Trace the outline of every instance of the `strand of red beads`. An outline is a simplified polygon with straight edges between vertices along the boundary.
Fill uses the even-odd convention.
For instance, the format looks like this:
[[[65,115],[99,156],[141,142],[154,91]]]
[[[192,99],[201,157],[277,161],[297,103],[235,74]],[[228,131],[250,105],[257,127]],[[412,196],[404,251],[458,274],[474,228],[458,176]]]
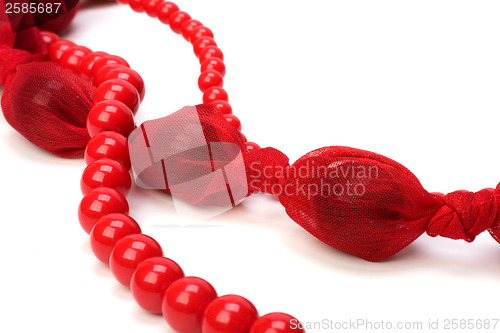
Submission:
[[[90,81],[97,87],[93,99],[93,106],[88,115],[87,126],[91,138],[85,150],[85,159],[87,166],[81,178],[81,189],[84,196],[79,206],[78,214],[81,227],[89,234],[92,251],[99,260],[108,265],[116,279],[122,284],[130,288],[136,302],[144,309],[152,313],[163,315],[169,325],[178,332],[187,333],[201,332],[206,333],[272,333],[303,332],[305,330],[290,326],[297,319],[285,313],[271,313],[260,317],[254,305],[245,298],[237,295],[218,296],[212,285],[199,277],[185,277],[183,270],[176,262],[163,256],[163,249],[152,237],[142,234],[139,224],[129,215],[129,206],[126,197],[131,188],[130,163],[127,137],[135,127],[134,117],[145,94],[144,82],[141,77],[123,58],[102,52],[95,52],[66,40],[59,40],[58,36],[49,32],[42,32],[45,41],[48,45],[50,60]],[[201,64],[201,74],[198,82],[205,103],[214,103],[232,126],[241,131],[241,123],[232,113],[227,94],[222,87],[225,70],[222,51],[217,47],[210,30],[178,8],[174,3],[161,0],[129,0],[130,7],[137,12],[144,12],[170,26],[173,31],[192,43],[194,51]],[[260,148],[254,143],[247,142],[247,150]],[[123,4],[128,0],[119,0]]]

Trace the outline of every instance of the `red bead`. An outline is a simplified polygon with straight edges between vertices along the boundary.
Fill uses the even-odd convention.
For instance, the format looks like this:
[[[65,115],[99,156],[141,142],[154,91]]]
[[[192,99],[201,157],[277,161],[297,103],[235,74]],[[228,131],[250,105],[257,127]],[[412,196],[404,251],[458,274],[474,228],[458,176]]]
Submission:
[[[305,330],[303,328],[299,328],[299,321],[294,317],[284,313],[271,313],[257,319],[251,327],[248,333],[305,333]]]
[[[208,70],[201,73],[198,82],[199,87],[202,92],[206,91],[208,88],[213,87],[222,87],[223,85],[223,77],[219,72],[211,70]]]
[[[141,101],[144,99],[145,93],[145,85],[143,80],[141,76],[137,72],[130,68],[126,67],[119,68],[113,69],[107,73],[107,74],[104,78],[104,82],[113,79],[121,79],[128,82],[134,86],[139,93]]]
[[[155,18],[158,16],[157,13],[157,6],[163,1],[159,0],[142,0],[142,4],[145,11],[147,15],[153,18]]]
[[[84,57],[88,54],[92,52],[91,50],[83,46],[72,46],[67,49],[62,55],[58,62],[62,68],[68,69],[75,73],[78,73],[80,65]]]
[[[87,117],[87,129],[91,138],[102,132],[107,131],[114,131],[119,133],[126,137],[133,131],[135,127],[133,114],[129,107],[119,101],[111,100],[106,100],[94,105],[91,109]]]
[[[217,298],[209,304],[203,315],[202,324],[203,333],[247,333],[251,326],[256,320],[258,317],[258,312],[254,305],[246,299],[237,295],[226,295]]]
[[[40,34],[43,40],[43,41],[46,45],[48,47],[55,42],[59,41],[60,39],[58,35],[50,31],[41,31]]]
[[[197,58],[200,54],[203,49],[209,46],[217,46],[217,45],[213,38],[209,37],[199,37],[193,44],[193,50]]]
[[[172,329],[181,333],[198,333],[201,331],[202,319],[203,314],[209,303],[213,301],[217,296],[216,291],[210,283],[198,277],[187,277],[178,280],[172,283],[163,296],[162,312],[165,319]]]
[[[235,116],[231,114],[227,114],[223,116],[225,119],[231,126],[239,131],[241,131],[242,127],[240,120]]]
[[[175,12],[179,11],[179,8],[175,3],[167,1],[166,2],[162,2],[156,7],[158,19],[163,23],[168,25],[170,22],[170,16]]]
[[[112,251],[117,242],[124,237],[133,234],[139,234],[142,232],[140,227],[136,221],[128,215],[122,214],[109,214],[101,218],[92,229],[90,236],[90,242],[91,248],[96,258],[107,265],[109,264],[109,259]]]
[[[251,151],[256,150],[262,148],[259,145],[253,142],[245,142],[244,144],[246,148],[246,151]]]
[[[141,13],[145,11],[144,7],[143,6],[142,0],[128,0],[128,3],[131,9],[136,12]]]
[[[164,255],[160,245],[152,238],[143,234],[134,234],[126,236],[117,242],[112,251],[109,262],[111,272],[118,281],[125,286],[130,287],[131,278],[138,265],[145,260],[152,257],[160,257]]]
[[[185,21],[182,26],[181,28],[181,32],[185,40],[190,41],[190,37],[193,30],[195,28],[199,26],[202,26],[202,23],[197,20],[192,19],[188,19],[190,20]]]
[[[130,67],[128,63],[122,58],[118,56],[114,55],[108,55],[101,57],[95,61],[91,71],[91,77],[93,78],[100,69],[105,66],[111,64],[121,64],[127,67]]]
[[[81,190],[84,195],[97,188],[102,187],[108,187],[116,190],[125,196],[127,196],[130,190],[132,184],[130,175],[127,168],[119,162],[109,159],[101,159],[92,163],[86,167],[82,175],[80,184]]]
[[[226,68],[224,63],[222,59],[214,57],[207,59],[201,63],[201,72],[208,70],[214,70],[218,72],[223,76],[225,76],[226,72]],[[206,48],[210,50],[211,47]]]
[[[216,46],[208,46],[201,50],[200,54],[198,58],[199,58],[200,65],[201,64],[208,59],[213,58],[217,58],[223,60],[224,56],[221,50]]]
[[[158,314],[162,314],[162,298],[164,293],[171,284],[184,276],[184,272],[178,264],[172,260],[164,257],[153,257],[146,260],[139,264],[132,277],[130,286],[132,294],[139,306],[152,313]]]
[[[182,27],[185,22],[191,19],[191,16],[187,13],[183,11],[177,11],[173,13],[172,13],[169,19],[169,23],[171,30],[175,33],[180,34],[182,31]]]
[[[94,136],[88,143],[85,150],[84,158],[87,165],[88,165],[97,160],[104,158],[108,158],[119,162],[124,165],[128,169],[130,169],[131,165],[128,147],[128,141],[126,137],[117,132],[109,131],[105,131]]]
[[[228,102],[221,100],[217,100],[211,103],[214,104],[223,115],[230,114],[232,114],[232,108]]]
[[[210,103],[218,100],[222,100],[227,102],[229,101],[227,92],[222,88],[218,87],[211,87],[206,90],[203,95],[203,102],[206,103]]]
[[[50,45],[49,50],[49,59],[54,62],[58,62],[61,57],[66,50],[75,45],[73,42],[65,40],[60,40]]]
[[[94,94],[93,100],[94,104],[107,100],[113,100],[121,102],[127,106],[131,110],[134,115],[137,113],[139,106],[140,102],[140,98],[139,94],[137,90],[134,86],[127,82],[123,80],[119,79],[113,79],[102,83],[96,90]]]
[[[114,213],[119,213],[128,214],[129,210],[128,202],[124,196],[114,189],[101,187],[94,190],[85,195],[79,206],[78,213],[79,221],[82,228],[89,234],[94,226],[102,216]]]
[[[92,79],[92,81],[93,85],[97,87],[105,81],[105,76],[111,71],[115,69],[122,68],[129,68],[121,64],[113,63],[115,64],[109,64],[100,68],[95,74]]]
[[[93,52],[89,54],[86,55],[82,60],[81,65],[80,63],[79,73],[81,77],[87,80],[90,80],[91,78],[92,69],[96,61],[104,56],[105,56],[109,55],[107,53],[98,51],[99,52]]]
[[[195,28],[194,28],[190,35],[190,42],[192,43],[196,42],[199,38],[203,37],[207,37],[214,38],[214,34],[213,33],[208,27],[203,26],[199,26]]]

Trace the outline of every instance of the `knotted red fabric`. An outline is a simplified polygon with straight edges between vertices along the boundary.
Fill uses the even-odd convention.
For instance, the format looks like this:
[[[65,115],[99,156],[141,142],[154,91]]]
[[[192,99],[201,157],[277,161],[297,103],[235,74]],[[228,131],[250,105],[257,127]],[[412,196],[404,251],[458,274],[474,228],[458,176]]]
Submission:
[[[346,147],[325,147],[310,152],[290,166],[286,155],[274,148],[265,148],[245,152],[242,135],[228,124],[213,105],[207,104],[194,107],[187,107],[167,117],[147,122],[133,132],[129,139],[132,164],[139,186],[166,190],[191,204],[202,205],[227,205],[229,196],[232,206],[254,192],[266,192],[277,196],[291,218],[316,238],[337,249],[370,261],[380,261],[397,253],[426,232],[431,236],[440,236],[472,242],[477,235],[486,230],[500,243],[499,189],[485,189],[478,192],[458,191],[446,195],[427,192],[413,174],[402,165],[386,157],[367,151]]]

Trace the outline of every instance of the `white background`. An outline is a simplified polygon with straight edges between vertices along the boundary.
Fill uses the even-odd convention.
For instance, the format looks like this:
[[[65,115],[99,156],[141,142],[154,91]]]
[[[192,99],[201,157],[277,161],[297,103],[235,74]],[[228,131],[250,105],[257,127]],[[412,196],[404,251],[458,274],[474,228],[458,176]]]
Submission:
[[[236,115],[241,119],[248,140],[283,150],[293,161],[309,151],[327,145],[345,145],[374,151],[393,158],[413,171],[428,191],[476,190],[496,186],[500,178],[499,120],[500,106],[500,3],[496,1],[330,1],[272,1],[192,0],[178,2],[180,7],[212,29],[225,56],[228,71],[224,82]],[[288,218],[278,201],[267,195],[254,195],[235,209],[206,222],[207,227],[177,227],[187,222],[176,216],[166,195],[135,189],[130,194],[131,212],[146,232],[161,242],[166,255],[177,261],[188,275],[198,275],[213,283],[219,294],[238,293],[252,300],[262,314],[274,311],[289,312],[306,323],[326,319],[341,322],[363,318],[375,322],[422,321],[425,333],[428,320],[440,320],[441,329],[446,319],[500,319],[500,246],[486,233],[473,243],[431,238],[425,235],[392,259],[372,264],[330,248],[315,240]],[[82,159],[66,160],[51,156],[28,143],[0,118],[0,216],[1,230],[0,253],[0,332],[170,332],[161,316],[147,315],[133,301],[129,291],[115,282],[108,269],[93,258],[86,234],[79,228],[76,213],[80,199],[79,178],[84,166]],[[137,118],[138,123],[172,113],[182,107],[202,102],[197,86],[199,66],[189,44],[158,21],[118,4],[96,2],[83,6],[65,37],[90,48],[122,56],[145,78],[148,93]]]

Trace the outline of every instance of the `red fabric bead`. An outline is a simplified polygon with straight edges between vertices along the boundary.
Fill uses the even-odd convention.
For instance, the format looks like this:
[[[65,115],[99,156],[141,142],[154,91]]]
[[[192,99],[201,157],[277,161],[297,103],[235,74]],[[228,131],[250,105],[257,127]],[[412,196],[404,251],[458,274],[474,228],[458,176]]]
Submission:
[[[136,12],[141,13],[145,11],[142,0],[128,0],[128,3],[131,9]]]
[[[209,304],[203,315],[202,324],[203,333],[247,333],[251,326],[256,320],[258,318],[258,314],[257,310],[253,304],[245,298],[237,295],[227,295],[216,298]]]
[[[91,50],[83,46],[72,46],[67,49],[62,55],[58,62],[62,68],[71,70],[72,72],[77,73],[79,70],[80,65],[84,57],[88,54],[92,52]]]
[[[222,100],[228,102],[229,100],[227,92],[222,88],[218,87],[211,87],[206,90],[203,95],[203,102],[206,103],[210,103],[218,100]]]
[[[209,303],[213,301],[217,296],[216,291],[212,285],[203,279],[196,277],[187,277],[178,280],[172,283],[165,293],[163,298],[162,309],[163,316],[172,329],[181,333],[198,333],[201,331],[202,319],[203,314]]]
[[[199,37],[193,44],[193,50],[196,57],[199,57],[200,54],[203,49],[209,46],[217,46],[217,45],[214,39],[210,37]]]
[[[114,55],[106,55],[102,57],[101,57],[95,61],[91,71],[91,77],[93,78],[100,69],[105,66],[111,64],[121,64],[127,67],[130,67],[128,63],[122,58],[118,56]]]
[[[115,214],[106,215],[99,220],[92,229],[90,236],[90,242],[91,248],[96,258],[107,265],[109,264],[109,259],[112,251],[117,242],[124,237],[133,234],[139,234],[142,232],[140,227],[136,221],[128,215],[115,213]]]
[[[251,327],[248,333],[305,333],[304,329],[298,327],[299,321],[294,317],[284,313],[271,313],[257,319]]]
[[[91,138],[102,132],[107,131],[115,131],[127,137],[133,131],[135,127],[133,114],[129,107],[119,101],[111,100],[106,100],[94,105],[87,116],[87,129]]]
[[[80,184],[81,190],[84,195],[97,188],[104,187],[113,188],[125,196],[127,196],[130,191],[131,185],[131,178],[127,168],[119,162],[109,159],[101,159],[92,163],[86,167],[82,175]]]
[[[202,92],[206,91],[208,88],[213,87],[222,87],[223,85],[223,77],[219,72],[211,70],[208,70],[201,73],[198,82],[199,87]]]
[[[199,27],[194,28],[190,35],[190,42],[192,43],[196,42],[199,38],[203,37],[207,37],[214,38],[214,35],[212,31],[207,27],[203,26],[199,26]]]
[[[54,62],[58,62],[59,60],[67,49],[73,46],[75,46],[75,43],[65,40],[60,40],[50,45],[49,50],[49,59]]]
[[[201,63],[201,72],[208,70],[214,70],[218,72],[223,76],[225,76],[226,72],[226,68],[224,63],[222,59],[214,57],[207,59]],[[207,49],[208,49],[212,47],[208,47]]]
[[[182,31],[182,27],[185,22],[191,19],[191,16],[187,13],[183,11],[177,11],[173,13],[172,13],[169,19],[169,23],[171,30],[175,33],[180,34]]]
[[[130,286],[132,294],[138,305],[147,311],[156,314],[162,314],[162,298],[164,293],[171,284],[184,276],[184,272],[178,264],[172,260],[164,257],[153,257],[146,260],[139,264],[132,277]]]
[[[165,2],[161,2],[157,7],[157,14],[158,18],[162,23],[166,24],[170,24],[170,16],[175,12],[179,11],[179,8],[175,3],[167,1]]]
[[[125,197],[120,193],[114,189],[101,187],[94,190],[85,195],[79,206],[78,215],[80,224],[84,231],[90,234],[91,230],[101,217],[114,213],[119,213],[128,214],[129,210],[129,206]]]
[[[198,56],[200,64],[201,64],[208,59],[213,58],[218,58],[222,60],[224,59],[224,56],[221,50],[216,46],[208,46],[201,50],[200,55]]]
[[[87,80],[90,80],[92,75],[92,70],[94,65],[96,61],[104,56],[107,56],[108,54],[104,52],[98,51],[96,52],[90,52],[92,53],[86,55],[82,60],[79,70],[79,75],[83,78]]]
[[[245,145],[244,143],[246,150],[247,151],[251,151],[256,150],[262,148],[259,145],[253,142],[245,142]]]
[[[221,114],[225,115],[228,114],[232,114],[232,108],[228,102],[221,100],[217,100],[211,103],[213,104],[217,107]]]
[[[127,106],[131,110],[134,115],[137,113],[139,106],[140,102],[140,98],[139,94],[137,90],[134,86],[127,82],[123,80],[119,79],[113,79],[105,82],[100,85],[96,90],[93,98],[93,102],[96,103],[107,100],[113,100],[121,102]]]
[[[128,82],[134,86],[139,93],[141,101],[144,99],[145,93],[145,85],[143,80],[141,76],[137,72],[130,68],[126,67],[119,68],[113,69],[107,73],[107,74],[104,78],[104,82],[113,79],[121,79]]]
[[[188,19],[190,20],[185,21],[182,26],[181,29],[182,36],[183,36],[185,40],[190,41],[190,37],[192,32],[194,29],[195,28],[199,26],[202,26],[202,23],[197,20],[192,19]]]
[[[51,44],[60,40],[59,36],[53,32],[49,31],[41,31],[40,34],[43,40],[47,47],[47,49],[49,48]]]
[[[119,162],[124,165],[129,170],[131,166],[128,148],[128,141],[126,137],[117,132],[110,131],[106,131],[97,134],[89,141],[85,149],[84,158],[87,165],[93,163],[93,162],[103,158],[108,158]]]
[[[145,11],[147,15],[153,18],[155,18],[158,16],[157,11],[157,6],[163,1],[161,0],[142,0],[142,4]]]
[[[164,255],[161,247],[152,237],[142,234],[134,234],[126,236],[117,242],[112,251],[109,262],[110,268],[112,273],[119,283],[125,286],[130,287],[131,278],[138,265],[145,260],[152,257],[160,257]]]
[[[223,116],[225,119],[231,126],[239,131],[241,131],[242,127],[240,120],[235,116],[231,114],[227,114]]]
[[[115,69],[122,68],[129,68],[121,64],[113,63],[115,64],[109,64],[100,68],[94,75],[92,78],[92,81],[93,85],[97,87],[105,81],[106,81],[105,78],[107,74],[111,71]]]

